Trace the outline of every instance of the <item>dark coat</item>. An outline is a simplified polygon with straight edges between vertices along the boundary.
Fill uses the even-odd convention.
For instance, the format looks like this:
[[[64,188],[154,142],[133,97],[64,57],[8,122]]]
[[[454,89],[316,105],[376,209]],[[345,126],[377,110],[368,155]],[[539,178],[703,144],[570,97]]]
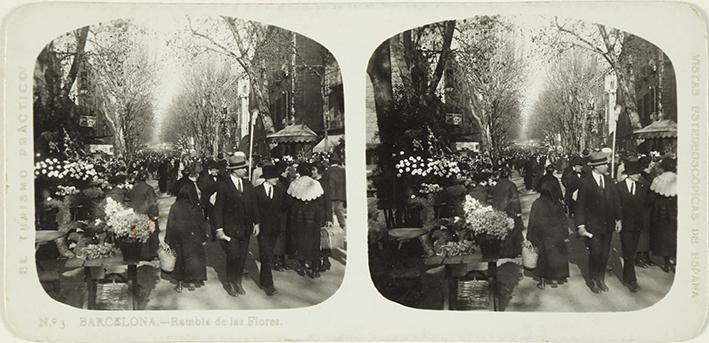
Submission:
[[[158,217],[158,212],[157,197],[153,188],[144,181],[137,182],[131,190],[127,192],[126,197],[128,199],[130,207],[132,207],[136,213],[144,214],[151,218],[151,220]],[[141,258],[145,260],[151,260],[157,256],[157,252],[159,248],[159,226],[156,221],[155,229],[141,248]]]
[[[569,277],[568,257],[568,252],[565,240],[568,237],[567,220],[561,204],[551,199],[540,197],[532,204],[529,218],[527,234],[527,239],[538,249],[539,257],[534,273],[540,277],[554,279]]]
[[[241,239],[249,237],[253,232],[253,225],[261,222],[258,208],[256,205],[254,189],[250,182],[244,178],[242,181],[243,188],[240,193],[229,176],[218,184],[216,202],[212,213],[214,225],[218,228],[223,228],[225,234],[233,239],[231,242],[235,242],[234,238]]]
[[[650,196],[649,203],[651,210],[650,247],[653,255],[671,257],[676,256],[677,242],[677,223],[678,209],[676,188],[669,190],[668,187],[653,187]],[[667,172],[658,176],[652,181],[654,186],[670,178],[676,179],[676,174]]]
[[[184,185],[192,182],[193,181],[189,180],[188,176],[183,176],[172,184],[172,186],[171,193],[175,195],[176,196]]]
[[[616,184],[618,196],[621,204],[622,212],[621,221],[622,219],[622,230],[635,231],[640,231],[644,229],[646,224],[645,219],[645,214],[649,212],[648,205],[648,190],[646,185],[641,182],[635,182],[635,195],[631,194],[628,188],[625,180]]]
[[[210,217],[214,206],[210,201],[211,196],[215,194],[217,190],[220,179],[218,176],[214,177],[210,176],[207,170],[204,170],[200,175],[197,181],[197,184],[201,192],[199,201],[202,208],[206,217]]]
[[[647,209],[643,214],[644,227],[641,231],[638,239],[637,252],[647,253],[650,249],[650,236],[651,218],[652,212],[650,207],[651,195],[650,187],[651,183],[651,176],[645,172],[641,172],[641,176],[639,182],[643,184],[647,190],[647,196],[648,204],[646,204]]]
[[[258,208],[258,212],[260,216],[260,235],[266,234],[275,236],[284,231],[284,223],[283,206],[285,195],[285,190],[281,184],[277,183],[273,190],[273,199],[269,198],[266,193],[264,184],[257,186],[254,190],[256,201]]]
[[[493,208],[504,212],[510,217],[514,218],[521,212],[521,208],[517,186],[513,182],[508,179],[501,179],[494,187],[492,193],[493,200],[492,203]]]
[[[299,260],[316,261],[320,261],[320,231],[325,222],[325,203],[324,192],[319,182],[307,176],[302,176],[290,183],[284,208],[288,210],[289,222],[289,229],[295,238],[296,252]]]
[[[616,189],[612,180],[609,176],[603,175],[605,188],[602,189],[596,182],[591,172],[584,178],[580,184],[575,212],[575,226],[585,225],[586,230],[593,234],[603,234],[612,233],[615,228],[615,221],[621,219],[622,210],[620,201]]]
[[[164,160],[160,165],[157,172],[159,180],[159,186],[160,192],[165,193],[166,193],[168,189],[167,186],[169,175],[170,164],[168,160]]]
[[[500,257],[508,257],[513,258],[521,254],[521,247],[523,239],[522,233],[524,225],[520,217],[517,215],[521,213],[521,207],[517,187],[513,182],[508,179],[501,179],[495,186],[492,191],[493,195],[493,199],[492,204],[493,208],[505,212],[511,218],[515,220],[515,224],[514,228],[502,242]]]
[[[206,259],[205,248],[203,244],[206,241],[209,229],[208,225],[202,216],[201,209],[197,205],[192,203],[187,199],[179,199],[172,206],[169,213],[166,230],[165,240],[175,252],[176,256],[175,270],[170,275],[175,279],[179,281],[201,281],[206,280]]]
[[[132,189],[127,193],[127,197],[131,206],[136,213],[145,214],[152,218],[156,218],[158,214],[157,196],[152,186],[148,185],[145,181],[140,181],[134,185]]]
[[[561,187],[558,179],[551,173],[547,173],[538,179],[535,185],[536,191],[541,191],[543,183],[550,182],[553,186],[553,190],[552,194],[555,200],[563,201],[563,197]]]
[[[573,198],[573,193],[578,190],[579,187],[583,178],[583,173],[576,173],[573,169],[573,167],[568,167],[562,175],[562,179],[561,181],[564,187],[565,193],[564,200],[566,205],[570,207],[575,207],[576,202]]]

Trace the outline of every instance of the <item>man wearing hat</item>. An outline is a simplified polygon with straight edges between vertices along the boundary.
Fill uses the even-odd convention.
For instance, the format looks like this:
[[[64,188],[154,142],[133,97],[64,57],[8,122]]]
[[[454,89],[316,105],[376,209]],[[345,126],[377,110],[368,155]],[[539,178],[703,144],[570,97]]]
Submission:
[[[285,190],[278,180],[279,176],[278,169],[272,165],[266,165],[262,167],[262,173],[261,178],[266,180],[255,188],[255,196],[260,217],[260,232],[258,236],[259,256],[261,264],[260,269],[260,285],[269,297],[277,293],[274,286],[272,274],[274,250],[278,236],[283,232],[284,226],[282,205],[284,200]]]
[[[225,287],[230,296],[235,296],[246,294],[242,284],[242,275],[248,252],[249,241],[252,234],[258,237],[260,226],[260,218],[254,189],[247,177],[247,163],[244,154],[236,154],[228,158],[227,170],[231,173],[221,181],[217,188],[217,194],[213,212],[213,220],[216,227],[216,237],[220,242],[226,254],[227,283]]]
[[[577,191],[584,176],[583,171],[584,160],[579,156],[575,155],[570,160],[570,164],[563,173],[561,180],[565,190],[565,194],[564,199],[569,215],[573,215],[575,206],[576,205]]]
[[[588,285],[592,292],[597,293],[609,290],[604,280],[610,249],[613,230],[620,231],[622,227],[621,220],[621,207],[616,188],[611,178],[607,175],[609,170],[607,154],[600,152],[594,152],[590,154],[588,163],[592,171],[582,180],[579,187],[575,213],[575,222],[579,235],[585,238],[589,251],[589,269],[590,278]]]
[[[211,227],[210,236],[212,237],[212,241],[216,241],[216,227],[214,226],[214,222],[212,218],[212,213],[216,199],[216,194],[219,182],[221,178],[219,175],[219,168],[217,161],[209,159],[206,163],[206,169],[204,169],[197,180],[197,184],[201,192],[200,203],[203,209],[205,218],[210,220]]]
[[[616,184],[616,186],[622,209],[622,229],[620,233],[623,261],[623,283],[628,287],[631,292],[635,292],[639,289],[634,266],[635,257],[640,233],[644,228],[645,224],[644,217],[648,210],[646,206],[647,200],[647,187],[640,180],[640,174],[641,170],[637,158],[631,158],[624,162],[625,167],[624,171],[626,178],[622,181]]]

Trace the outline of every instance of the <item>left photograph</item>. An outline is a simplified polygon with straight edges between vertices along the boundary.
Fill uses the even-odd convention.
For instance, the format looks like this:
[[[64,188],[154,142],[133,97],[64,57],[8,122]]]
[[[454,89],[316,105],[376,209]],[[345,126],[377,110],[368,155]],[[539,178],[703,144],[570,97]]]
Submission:
[[[222,16],[200,17],[187,15],[154,19],[128,18],[82,27],[53,39],[38,54],[34,68],[35,254],[39,282],[52,299],[74,307],[93,310],[156,310],[273,309],[306,307],[325,301],[337,291],[344,276],[346,261],[346,226],[344,106],[343,88],[339,65],[328,49],[307,37],[282,28],[239,18]]]

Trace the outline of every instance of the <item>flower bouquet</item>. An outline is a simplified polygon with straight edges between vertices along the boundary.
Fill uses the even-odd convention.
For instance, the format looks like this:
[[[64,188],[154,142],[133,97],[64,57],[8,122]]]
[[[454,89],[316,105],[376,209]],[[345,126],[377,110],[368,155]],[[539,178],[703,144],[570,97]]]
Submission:
[[[147,215],[135,213],[132,208],[127,208],[110,198],[107,198],[107,202],[105,207],[107,231],[113,234],[118,241],[120,247],[124,258],[130,260],[139,258],[142,244],[146,242],[151,235],[155,230],[155,223],[149,219]]]
[[[495,210],[490,206],[484,206],[474,198],[468,195],[464,204],[465,217],[467,225],[467,229],[471,231],[475,239],[480,246],[484,256],[493,256],[499,253],[500,244],[514,228],[514,220],[501,211]]]

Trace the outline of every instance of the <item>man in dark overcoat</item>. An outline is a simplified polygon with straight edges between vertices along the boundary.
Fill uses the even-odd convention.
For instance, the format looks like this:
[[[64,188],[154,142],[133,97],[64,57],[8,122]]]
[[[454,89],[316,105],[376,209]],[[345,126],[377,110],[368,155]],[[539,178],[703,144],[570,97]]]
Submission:
[[[212,237],[212,241],[216,241],[216,229],[212,217],[212,213],[216,199],[216,194],[219,182],[222,178],[218,175],[219,167],[216,161],[210,160],[206,164],[206,168],[202,172],[197,180],[197,185],[201,191],[201,195],[199,201],[204,213],[205,218],[209,220],[210,226],[210,236]]]
[[[256,201],[254,189],[247,176],[247,162],[243,153],[230,156],[226,169],[230,171],[230,175],[220,182],[218,186],[215,204],[212,214],[216,230],[216,237],[220,242],[226,254],[227,293],[234,297],[245,294],[242,284],[243,271],[248,254],[248,248],[251,234],[258,236],[260,228],[260,218]]]
[[[570,164],[564,172],[561,180],[565,190],[564,199],[569,215],[573,215],[576,203],[576,199],[578,195],[577,191],[584,176],[583,171],[583,159],[579,156],[573,156],[570,161]]]
[[[640,235],[646,224],[644,219],[645,213],[649,212],[647,205],[648,188],[640,180],[640,171],[639,162],[637,160],[626,160],[624,172],[627,176],[624,180],[616,184],[616,186],[622,209],[622,229],[620,233],[623,261],[623,281],[626,286],[632,292],[636,292],[639,288],[637,281],[635,270],[635,262],[636,251]]]
[[[274,250],[278,236],[283,232],[284,226],[282,205],[285,195],[285,190],[282,185],[278,181],[279,176],[278,169],[272,165],[266,165],[262,167],[262,177],[265,181],[255,188],[255,196],[260,217],[260,232],[258,236],[259,256],[261,264],[260,269],[260,285],[268,296],[275,295],[277,291],[274,286],[272,274],[274,254]]]
[[[590,279],[588,285],[592,292],[609,291],[604,279],[609,256],[613,230],[620,231],[621,227],[621,207],[616,188],[611,178],[607,175],[609,168],[607,155],[602,152],[595,152],[590,155],[588,164],[592,168],[590,173],[582,180],[579,189],[575,214],[575,222],[579,235],[584,238],[589,249],[589,269]]]

